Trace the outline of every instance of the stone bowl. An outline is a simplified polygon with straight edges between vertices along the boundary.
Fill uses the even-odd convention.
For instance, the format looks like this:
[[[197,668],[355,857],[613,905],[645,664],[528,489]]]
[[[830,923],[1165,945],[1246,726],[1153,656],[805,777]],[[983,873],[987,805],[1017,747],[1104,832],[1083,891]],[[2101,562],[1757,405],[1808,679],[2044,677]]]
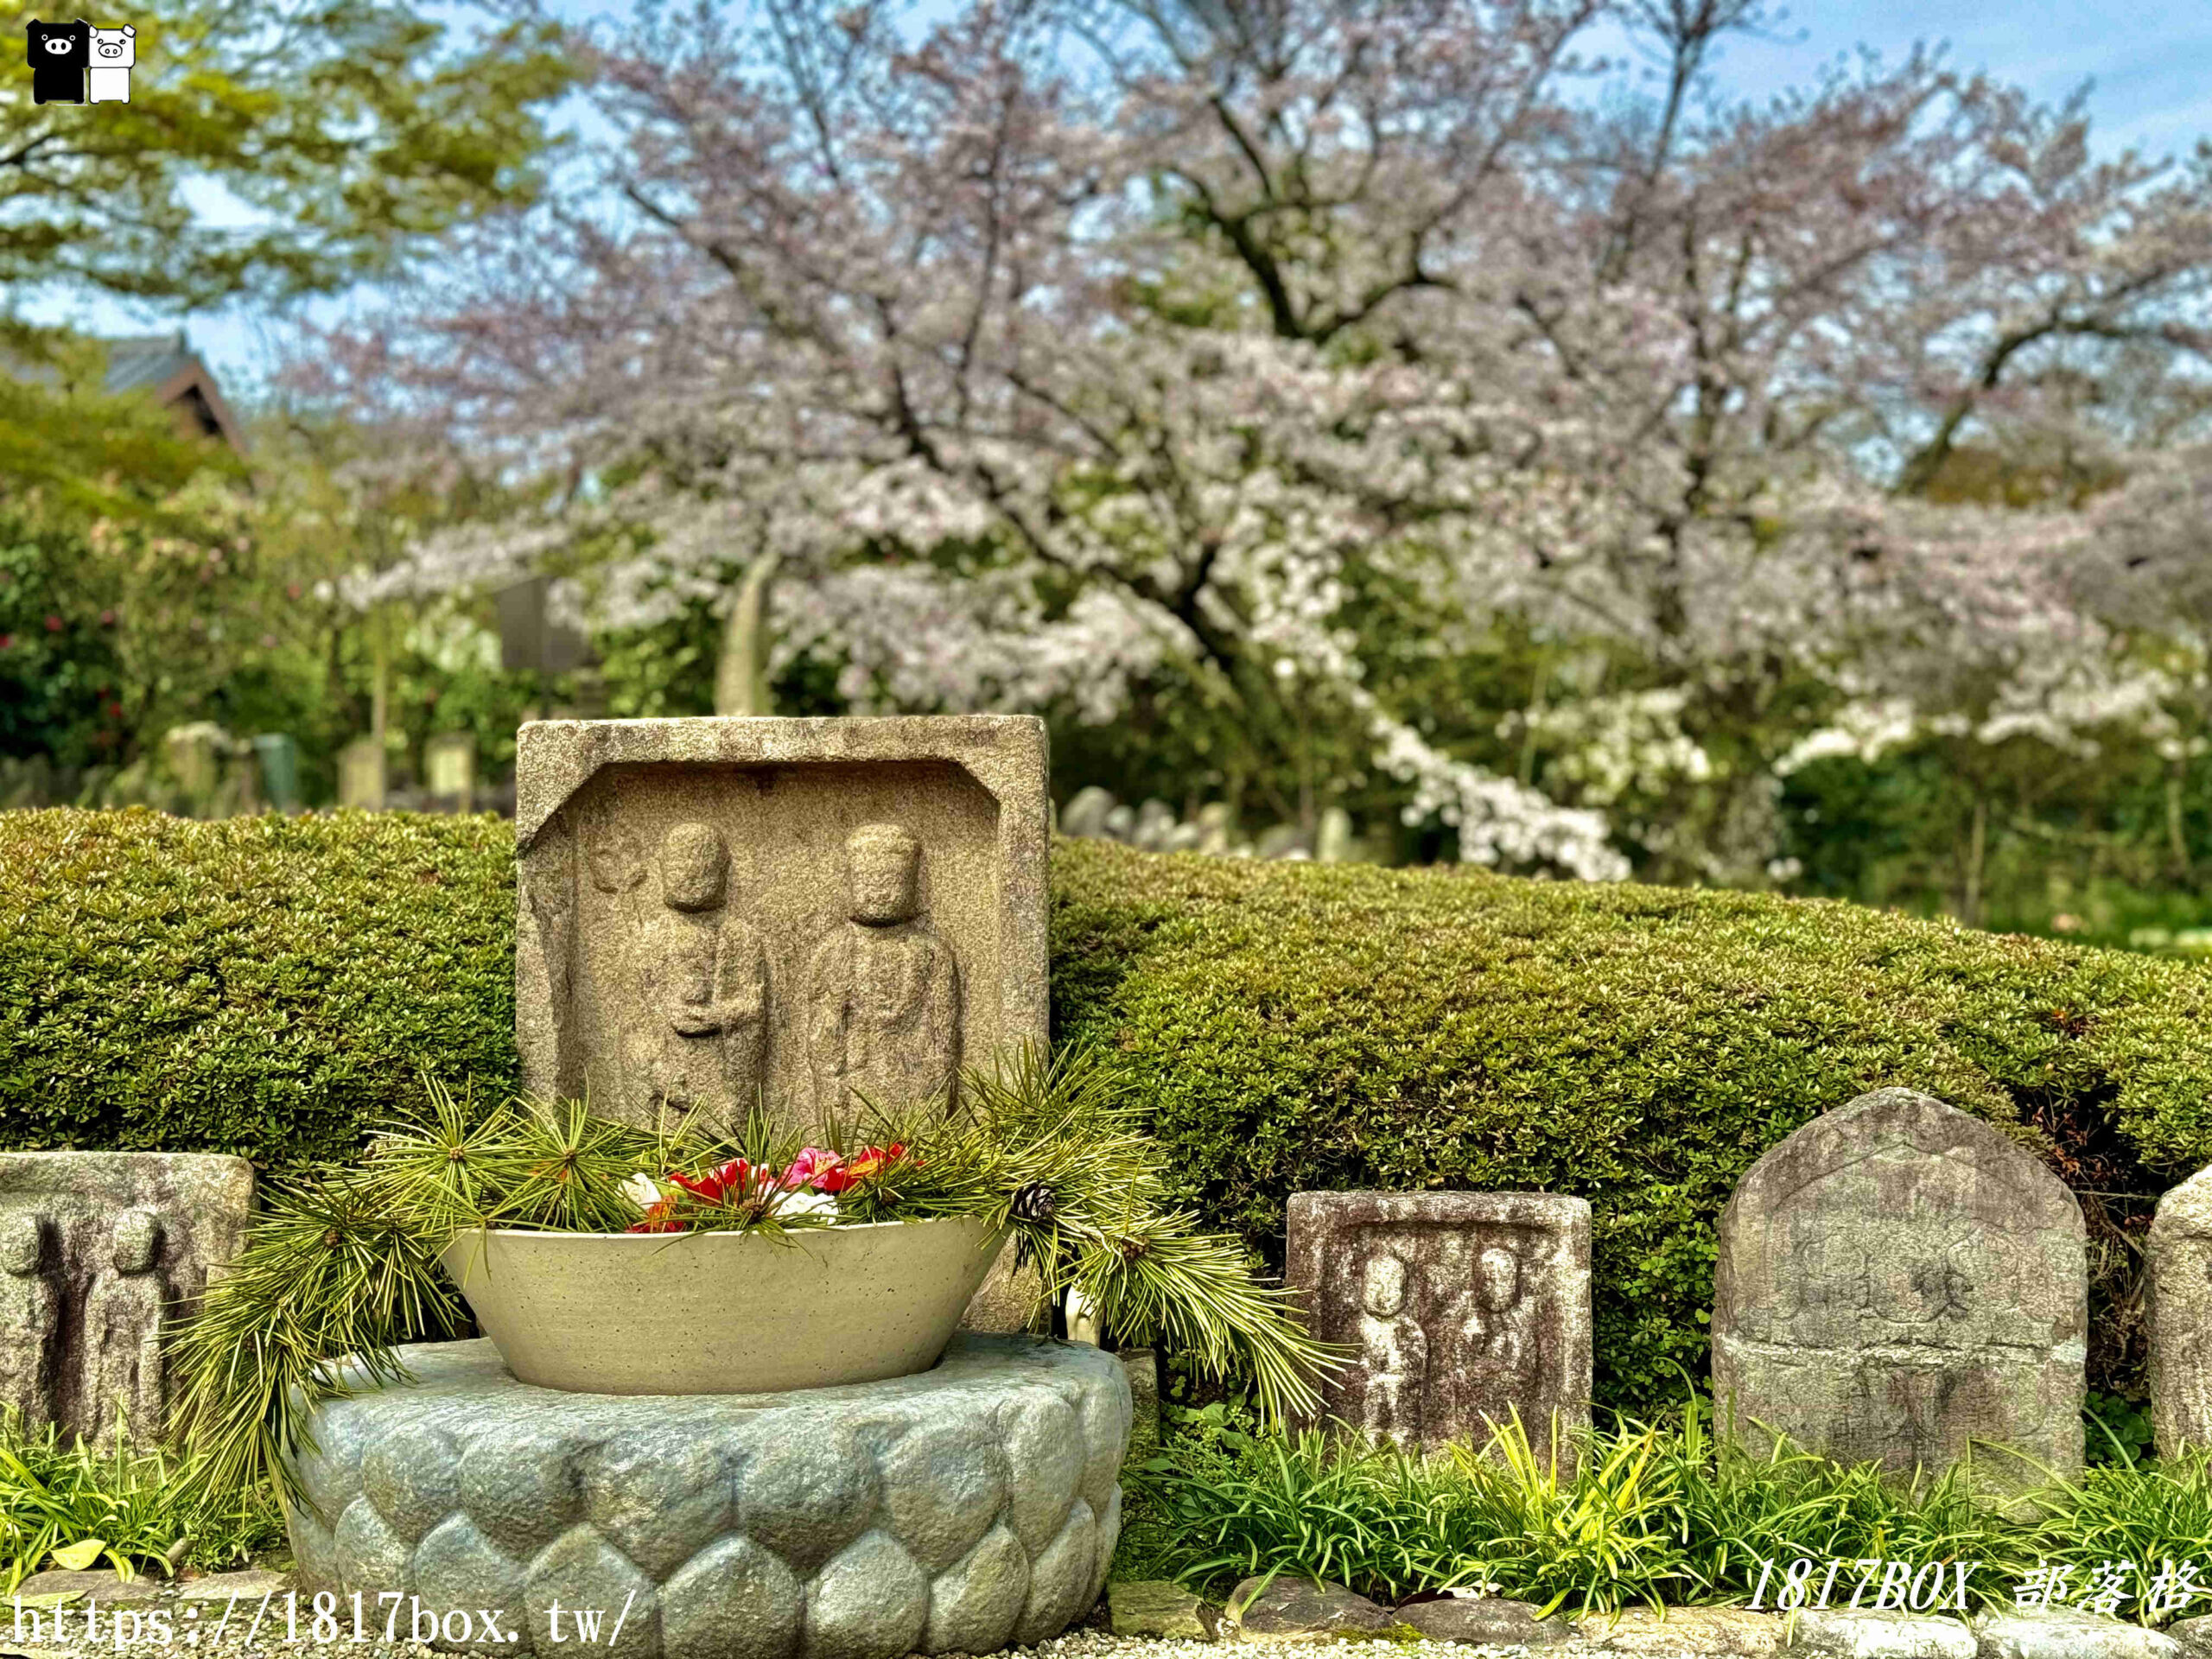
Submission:
[[[738,1231],[632,1236],[478,1229],[456,1236],[441,1259],[513,1376],[528,1384],[576,1392],[637,1395],[770,1392],[870,1382],[925,1371],[939,1362],[966,1306],[1002,1249],[1006,1236],[970,1217],[798,1230],[780,1241]]]

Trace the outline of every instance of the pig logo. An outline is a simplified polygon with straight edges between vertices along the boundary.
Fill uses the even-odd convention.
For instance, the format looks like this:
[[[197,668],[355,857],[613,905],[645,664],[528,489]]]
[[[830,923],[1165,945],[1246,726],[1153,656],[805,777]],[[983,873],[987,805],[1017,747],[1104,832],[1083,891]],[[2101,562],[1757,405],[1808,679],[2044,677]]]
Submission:
[[[86,73],[90,66],[90,26],[81,20],[54,24],[34,19],[27,24],[27,59],[33,71],[33,96],[35,104],[84,103]]]
[[[130,102],[130,73],[135,63],[135,29],[128,24],[113,29],[92,26],[90,30],[90,60],[87,78],[88,102]]]

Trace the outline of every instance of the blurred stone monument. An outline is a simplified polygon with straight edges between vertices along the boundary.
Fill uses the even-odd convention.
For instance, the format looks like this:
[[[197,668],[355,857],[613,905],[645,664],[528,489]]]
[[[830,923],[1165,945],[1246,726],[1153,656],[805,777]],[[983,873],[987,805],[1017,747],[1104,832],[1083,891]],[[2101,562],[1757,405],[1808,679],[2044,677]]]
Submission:
[[[1588,1423],[1592,1361],[1589,1205],[1579,1198],[1541,1192],[1298,1192],[1289,1199],[1286,1282],[1300,1290],[1315,1337],[1350,1350],[1348,1364],[1323,1383],[1324,1417],[1341,1421],[1371,1442],[1427,1452],[1452,1441],[1478,1450],[1516,1416],[1539,1455],[1548,1457],[1555,1421],[1569,1462],[1566,1437]]]
[[[176,785],[182,813],[195,817],[207,816],[222,782],[224,764],[231,743],[227,734],[214,721],[199,721],[170,728],[164,735],[162,746],[165,764]]]
[[[498,591],[493,599],[501,648],[501,665],[505,671],[569,672],[586,665],[590,658],[589,641],[582,632],[553,619],[550,603],[551,578],[536,575]]]
[[[2145,1242],[2149,1287],[2149,1376],[2157,1448],[2161,1458],[2173,1458],[2184,1444],[2212,1447],[2212,1169],[2206,1169],[2166,1192],[2159,1202]]]
[[[296,811],[302,804],[296,741],[288,733],[258,734],[251,741],[259,771],[262,798],[280,813]]]
[[[353,740],[343,747],[338,757],[338,797],[340,806],[372,810],[383,810],[387,800],[386,760],[384,741],[372,734]]]
[[[161,1433],[169,1393],[163,1341],[168,1329],[193,1312],[210,1275],[236,1255],[252,1208],[255,1177],[244,1159],[218,1155],[143,1153],[0,1153],[0,1400],[21,1411],[33,1427],[51,1423],[88,1440],[111,1433],[120,1410],[134,1442],[149,1445]]]
[[[424,747],[424,787],[435,810],[462,813],[474,810],[476,746],[473,734],[454,732],[429,739]]]
[[[1967,1456],[1971,1440],[2008,1446],[2042,1468],[1992,1452],[1974,1460],[1976,1487],[2007,1497],[2055,1476],[2073,1480],[2082,1468],[2087,1279],[2083,1218],[2072,1192],[2034,1157],[1985,1123],[1928,1096],[1894,1087],[1867,1094],[1815,1119],[1761,1157],[1740,1182],[1720,1221],[1713,1323],[1714,1393],[1718,1409],[1755,1440],[1773,1432],[1845,1463],[1875,1461],[1898,1476],[1944,1468]]]

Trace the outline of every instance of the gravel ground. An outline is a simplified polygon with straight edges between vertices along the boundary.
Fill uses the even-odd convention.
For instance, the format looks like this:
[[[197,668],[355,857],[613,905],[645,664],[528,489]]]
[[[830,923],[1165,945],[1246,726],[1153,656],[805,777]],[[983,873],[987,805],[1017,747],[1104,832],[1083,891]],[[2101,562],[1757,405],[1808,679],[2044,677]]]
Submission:
[[[59,1646],[16,1642],[0,1615],[0,1656],[28,1655],[28,1659],[87,1659],[94,1654],[114,1659],[119,1651],[188,1653],[198,1659],[450,1659],[415,1643],[284,1642],[280,1624],[272,1641],[267,1624],[251,1647],[245,1641],[250,1612],[220,1630],[223,1609],[219,1604],[203,1608],[194,1618],[188,1605],[162,1603],[172,1616],[172,1640],[165,1646],[151,1635],[118,1649],[103,1610],[98,1641],[71,1640]],[[1192,1659],[1218,1651],[1223,1645],[1197,1641],[1115,1637],[1103,1632],[1080,1630],[1026,1651],[1044,1659]],[[1386,1643],[1394,1659],[1524,1659],[1529,1649],[1421,1642]],[[1266,1644],[1292,1648],[1312,1659],[1376,1659],[1376,1643],[1370,1641],[1309,1641]],[[79,1637],[82,1612],[72,1609],[70,1636]]]

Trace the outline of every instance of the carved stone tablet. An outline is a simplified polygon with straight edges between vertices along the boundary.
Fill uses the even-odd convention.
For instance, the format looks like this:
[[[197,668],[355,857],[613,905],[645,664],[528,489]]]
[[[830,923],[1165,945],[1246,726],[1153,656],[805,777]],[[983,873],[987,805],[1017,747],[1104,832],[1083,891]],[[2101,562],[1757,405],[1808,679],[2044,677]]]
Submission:
[[[525,1088],[539,1095],[588,1096],[596,1109],[640,1122],[695,1114],[734,1128],[757,1102],[795,1126],[869,1102],[891,1108],[950,1098],[959,1070],[1047,1035],[1046,899],[1048,805],[1044,724],[1033,716],[972,716],[873,719],[725,718],[533,722],[520,728],[518,760],[518,1033]]]
[[[1746,1436],[1762,1439],[1761,1426],[1847,1463],[1877,1462],[1899,1474],[1952,1465],[1976,1441],[2003,1443],[2069,1479],[2082,1469],[2087,1283],[2083,1219],[2075,1197],[2037,1160],[1978,1119],[1911,1090],[1886,1088],[1820,1116],[1768,1152],[1744,1177],[1720,1220],[1713,1327],[1714,1395]],[[1986,1452],[1974,1459],[1976,1484],[1991,1493],[2015,1494],[2047,1478],[2017,1458]]]
[[[119,1407],[135,1440],[147,1444],[159,1436],[169,1397],[162,1339],[168,1325],[189,1316],[210,1275],[236,1255],[253,1205],[254,1173],[246,1160],[219,1155],[145,1153],[0,1153],[0,1401],[21,1409],[34,1427],[51,1422],[88,1438],[110,1435]]]
[[[2205,1170],[2166,1192],[2160,1201],[2147,1235],[2145,1249],[2149,1286],[2149,1368],[2152,1418],[2159,1455],[2171,1458],[2184,1443],[2212,1446],[2212,1169]]]
[[[1300,1290],[1316,1337],[1351,1349],[1351,1363],[1324,1385],[1325,1414],[1356,1428],[1371,1441],[1430,1450],[1451,1440],[1480,1448],[1516,1412],[1534,1446],[1547,1446],[1555,1414],[1562,1433],[1588,1424],[1592,1367],[1589,1205],[1577,1198],[1526,1192],[1299,1192],[1289,1199],[1286,1281]]]

